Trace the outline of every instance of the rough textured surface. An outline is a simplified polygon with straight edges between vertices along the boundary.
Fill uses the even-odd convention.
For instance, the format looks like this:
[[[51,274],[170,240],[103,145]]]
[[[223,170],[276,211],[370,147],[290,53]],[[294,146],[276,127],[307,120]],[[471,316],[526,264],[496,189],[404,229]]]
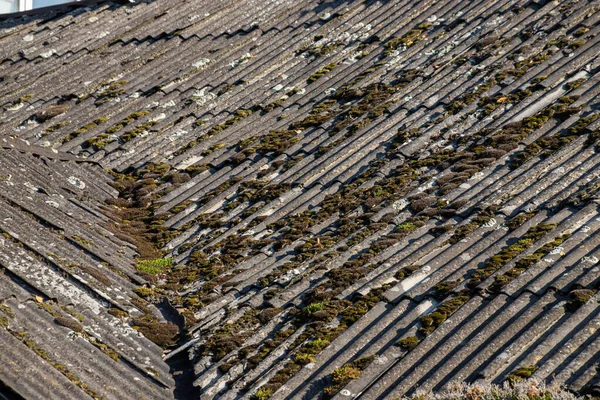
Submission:
[[[0,314],[0,332],[15,355],[1,357],[28,360],[26,377],[57,375],[55,397],[115,397],[112,386],[127,388],[119,398],[134,398],[143,391],[147,398],[178,396],[231,399],[397,398],[423,391],[447,389],[455,382],[499,383],[532,377],[583,394],[600,392],[600,290],[598,197],[600,189],[599,39],[600,1],[257,1],[156,0],[133,4],[105,3],[0,21],[0,202],[2,234],[0,304],[15,312]],[[47,383],[37,378],[26,388],[18,366],[0,376],[0,381],[27,399],[47,394]],[[166,348],[166,362],[190,360],[193,367],[175,384],[158,348],[143,336]],[[96,356],[88,363],[73,359],[73,345]],[[128,362],[117,362],[93,344],[96,339]],[[66,308],[83,315],[83,322],[64,320]],[[51,363],[66,363],[83,385]],[[47,361],[27,340],[49,352]],[[178,329],[164,320],[177,323],[186,330],[175,338]]]

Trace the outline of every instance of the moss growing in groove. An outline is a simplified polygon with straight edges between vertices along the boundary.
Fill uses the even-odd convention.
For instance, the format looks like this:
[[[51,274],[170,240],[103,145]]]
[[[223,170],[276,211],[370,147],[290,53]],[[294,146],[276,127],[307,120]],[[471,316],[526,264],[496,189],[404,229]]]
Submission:
[[[74,384],[80,388],[95,400],[103,400],[101,396],[91,389],[89,389],[88,385],[84,382],[75,374],[69,371],[67,367],[59,363],[50,357],[46,351],[38,346],[34,341],[28,338],[26,332],[15,331],[9,330],[10,333],[17,339],[23,343],[39,356],[46,361],[59,372],[62,374]]]
[[[587,289],[574,289],[569,294],[570,300],[565,304],[565,308],[570,312],[574,312],[589,301],[593,297],[596,292],[595,290]]]
[[[4,313],[6,315],[11,318],[14,318],[14,313],[11,308],[7,305],[3,304],[0,303],[0,312]]]
[[[60,122],[55,124],[49,127],[42,133],[42,137],[47,136],[55,132],[65,126],[66,126],[70,124],[70,121],[62,121]]]
[[[415,336],[410,336],[400,340],[396,343],[397,345],[405,350],[409,351],[413,349],[418,345],[419,341],[419,339]]]
[[[487,260],[482,267],[478,269],[471,274],[471,277],[467,283],[467,287],[473,288],[480,284],[482,281],[490,276],[499,269],[528,248],[547,233],[554,229],[558,225],[554,224],[543,223],[530,228],[525,235],[515,243],[505,248],[498,253]]]
[[[329,64],[318,70],[307,79],[307,83],[312,83],[320,78],[333,70],[337,65],[338,64],[334,62]]]
[[[255,400],[268,400],[273,394],[273,390],[269,388],[259,388],[251,397]]]
[[[453,235],[448,239],[448,243],[453,244],[457,243],[462,240],[468,235],[484,224],[490,221],[495,214],[497,209],[497,206],[490,206],[471,219],[471,221],[466,224],[462,225],[458,227]]]
[[[145,315],[132,319],[133,327],[140,332],[147,338],[161,347],[166,348],[175,344],[176,343],[175,339],[179,333],[179,328],[175,325],[169,322],[163,323],[159,322],[155,317],[150,314],[145,314]]]
[[[376,356],[370,356],[358,359],[334,370],[331,375],[331,385],[327,386],[324,390],[325,397],[328,398],[332,397],[351,381],[359,378],[364,370],[372,363]]]
[[[385,51],[382,55],[385,57],[391,54],[395,50],[402,46],[409,48],[421,40],[426,36],[425,33],[432,25],[432,24],[428,22],[423,23],[419,24],[414,28],[405,34],[401,37],[397,38],[393,38],[384,44]]]
[[[531,366],[526,366],[520,367],[516,369],[509,374],[506,379],[511,382],[515,382],[521,380],[526,379],[532,376],[534,372],[538,369],[536,365],[529,365]]]
[[[514,267],[504,273],[495,277],[495,281],[491,284],[487,291],[491,293],[497,293],[505,286],[524,272],[533,265],[540,261],[544,257],[570,237],[569,233],[564,235],[560,236],[542,246],[533,253],[527,256],[522,258],[516,262]]]
[[[70,318],[66,317],[58,316],[60,317],[55,317],[54,322],[59,325],[66,327],[74,331],[75,332],[79,333],[83,332],[83,326],[78,322]]]
[[[506,225],[510,230],[514,230],[516,229],[522,225],[527,221],[532,218],[536,215],[536,212],[533,212],[529,213],[520,213],[514,217],[509,220],[506,224]]]
[[[467,291],[463,291],[456,296],[444,302],[437,307],[436,310],[431,313],[424,316],[420,317],[421,327],[417,330],[421,335],[427,336],[431,333],[449,317],[453,314],[463,305],[471,299],[471,295]]]
[[[128,82],[124,80],[116,80],[118,81],[106,82],[101,84],[101,88],[96,96],[95,106],[99,106],[113,99],[120,97],[125,91],[122,87]]]

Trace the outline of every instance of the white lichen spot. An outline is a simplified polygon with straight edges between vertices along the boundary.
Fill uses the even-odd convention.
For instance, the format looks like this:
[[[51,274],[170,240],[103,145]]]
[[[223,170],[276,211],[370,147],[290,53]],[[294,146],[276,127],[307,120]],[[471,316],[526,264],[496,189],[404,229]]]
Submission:
[[[587,225],[583,225],[585,226],[582,226],[581,231],[585,233],[589,232],[590,230],[591,232],[591,227]]]
[[[175,100],[171,100],[161,105],[162,108],[169,108],[177,106]]]
[[[159,114],[153,118],[148,121],[152,122],[157,122],[166,118],[166,115],[163,113],[161,113]]]
[[[60,206],[61,205],[57,202],[53,200],[46,200],[45,203],[55,208],[59,208]]]
[[[325,95],[329,96],[330,95],[331,95],[336,92],[336,88],[329,88],[325,90]]]
[[[438,19],[436,15],[431,15],[430,17],[426,19],[428,23],[429,22],[432,23],[436,21],[438,20],[436,19]]]
[[[46,52],[40,53],[40,56],[45,59],[46,59],[57,53],[57,50],[55,49],[51,49]]]
[[[99,39],[103,38],[109,35],[111,33],[107,31],[102,31],[96,35],[96,38]]]
[[[88,18],[88,21],[92,23],[96,22],[100,19],[96,16],[91,16],[93,17]]]
[[[597,264],[599,260],[598,259],[597,257],[593,256],[586,256],[581,259],[581,262],[586,263]]]
[[[169,136],[169,140],[172,142],[176,140],[180,137],[188,133],[187,131],[179,129],[173,134]]]
[[[191,99],[193,101],[198,105],[200,106],[204,105],[210,101],[217,97],[217,95],[208,91],[206,87],[205,87],[194,93]]]
[[[255,58],[250,53],[246,53],[239,58],[235,60],[230,63],[230,66],[232,69],[237,67],[238,66],[247,62],[252,58]]]
[[[477,172],[472,175],[469,179],[469,180],[473,180],[481,178],[485,175],[484,173],[480,171],[481,172]]]
[[[388,358],[385,356],[380,356],[375,359],[374,362],[377,365],[383,365],[387,363],[388,362]]]
[[[564,247],[560,246],[555,247],[549,254],[552,255],[560,254],[564,251]]]
[[[31,183],[29,182],[24,182],[24,186],[30,191],[28,192],[34,193],[38,191],[38,188]]]
[[[209,64],[211,60],[206,58],[201,58],[192,64],[192,67],[197,68],[201,68]]]
[[[322,13],[318,15],[319,19],[324,20],[329,20],[331,18],[331,14],[327,12],[323,12],[325,13]]]
[[[82,180],[74,176],[70,176],[68,179],[68,182],[72,185],[82,190],[85,189],[86,185]]]
[[[344,389],[340,391],[340,393],[342,396],[346,396],[348,397],[352,396],[352,394],[348,389]]]
[[[410,203],[407,199],[399,199],[392,204],[392,208],[396,211],[400,211],[407,207]]]
[[[488,228],[490,228],[496,225],[497,223],[496,219],[492,218],[489,218],[491,219],[482,225],[482,226]]]
[[[275,86],[271,89],[275,91],[280,91],[285,87],[281,84],[279,84]]]
[[[34,35],[33,34],[29,34],[25,36],[21,39],[26,42],[30,42],[33,41],[34,37]]]
[[[16,111],[20,109],[24,106],[24,103],[20,102],[15,104],[14,104],[5,107],[7,111]]]

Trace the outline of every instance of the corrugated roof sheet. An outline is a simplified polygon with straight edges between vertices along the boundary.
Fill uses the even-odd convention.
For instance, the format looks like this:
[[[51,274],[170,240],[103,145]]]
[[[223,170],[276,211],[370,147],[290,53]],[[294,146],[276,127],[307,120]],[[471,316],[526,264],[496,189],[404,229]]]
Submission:
[[[65,12],[57,10],[0,22],[0,137],[3,192],[0,196],[0,226],[6,237],[0,261],[10,282],[25,285],[28,295],[6,286],[5,302],[22,307],[16,316],[25,326],[35,313],[49,327],[35,344],[53,343],[64,334],[42,310],[67,305],[83,315],[84,335],[72,341],[82,349],[94,350],[92,337],[119,353],[126,366],[101,355],[90,372],[73,367],[93,392],[112,397],[102,378],[126,386],[121,396],[169,396],[174,383],[160,349],[105,311],[114,307],[140,317],[140,296],[152,303],[165,298],[184,319],[186,331],[168,359],[187,354],[194,366],[184,385],[194,385],[202,399],[235,399],[257,394],[277,399],[350,398],[396,398],[413,394],[416,388],[439,390],[457,381],[498,383],[528,375],[583,394],[600,392],[598,209],[599,172],[598,55],[600,4],[596,1],[412,1],[408,0],[332,1],[237,1],[155,0],[135,4],[101,3]],[[135,269],[135,258],[161,250],[175,261],[154,276]],[[7,378],[4,382],[26,397],[34,397]],[[9,321],[7,329],[13,339],[25,341]],[[110,339],[118,323],[120,340]]]

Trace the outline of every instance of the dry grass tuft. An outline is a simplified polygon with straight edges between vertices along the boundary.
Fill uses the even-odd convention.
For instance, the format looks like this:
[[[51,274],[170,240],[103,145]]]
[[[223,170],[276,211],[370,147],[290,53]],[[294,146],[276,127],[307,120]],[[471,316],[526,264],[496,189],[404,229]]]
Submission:
[[[435,393],[422,391],[417,391],[416,394],[406,399],[415,400],[539,400],[574,400],[585,399],[585,397],[579,397],[558,386],[549,386],[531,379],[532,380],[523,380],[511,383],[506,382],[501,386],[497,385],[475,384],[457,383],[451,384],[449,388],[443,391]]]

